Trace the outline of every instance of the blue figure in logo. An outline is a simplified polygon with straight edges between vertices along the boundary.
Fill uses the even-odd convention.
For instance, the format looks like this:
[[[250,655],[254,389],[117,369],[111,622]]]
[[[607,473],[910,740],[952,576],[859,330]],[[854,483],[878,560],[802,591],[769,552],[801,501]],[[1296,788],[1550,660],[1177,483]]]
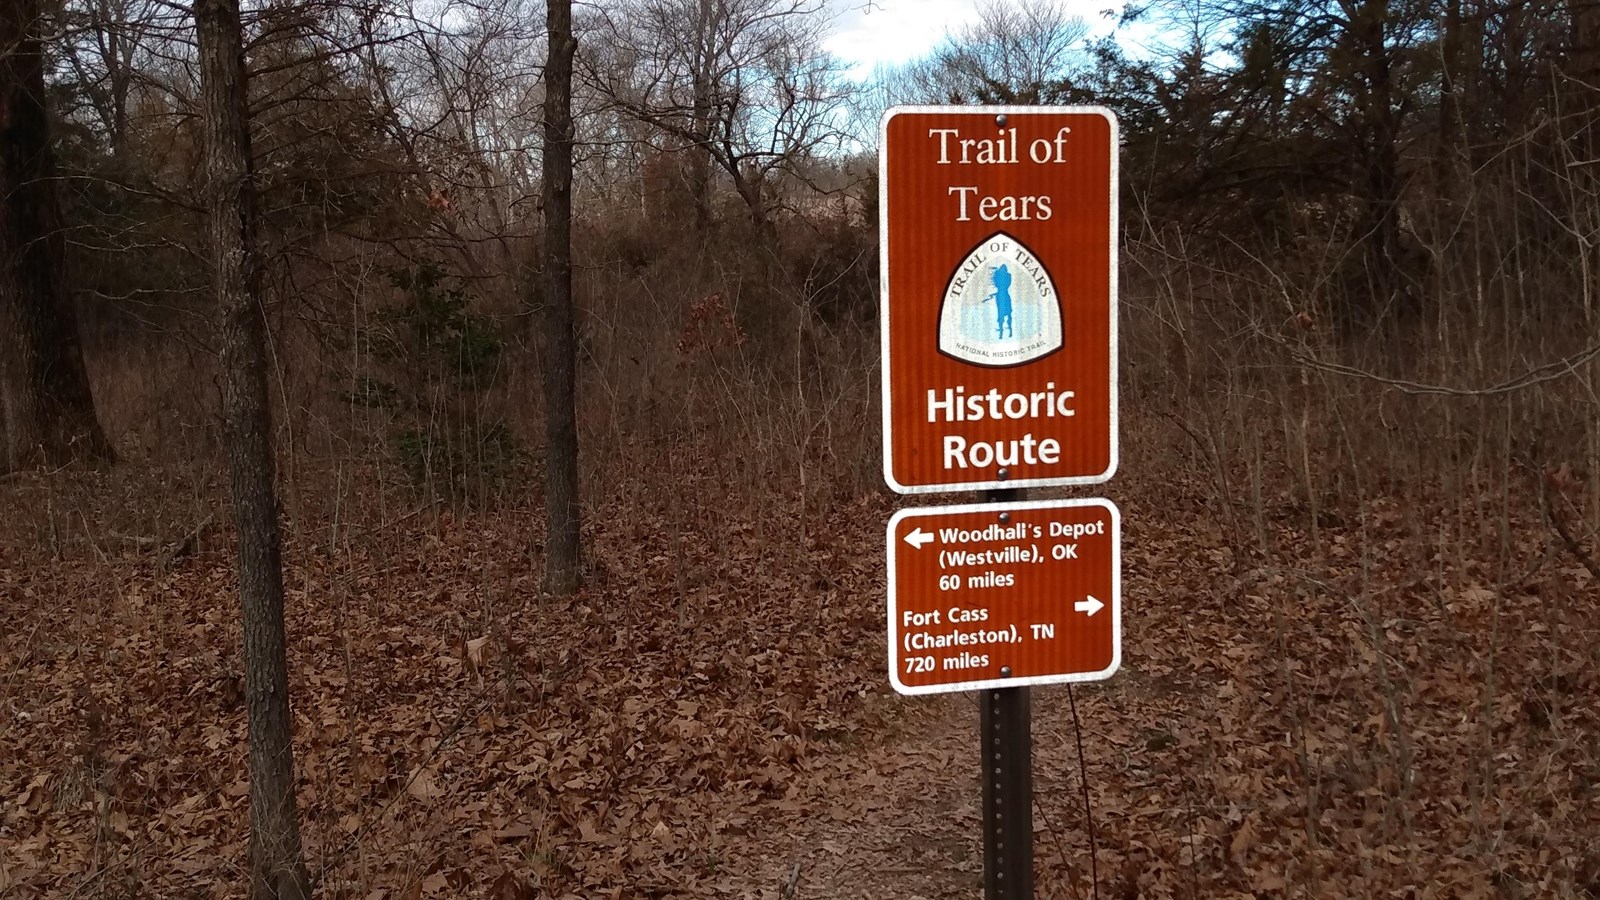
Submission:
[[[1003,339],[1008,336],[1014,336],[1012,298],[1009,290],[1012,283],[1012,276],[1005,264],[1001,264],[993,272],[991,277],[996,291],[991,296],[996,305],[997,323],[997,339]]]

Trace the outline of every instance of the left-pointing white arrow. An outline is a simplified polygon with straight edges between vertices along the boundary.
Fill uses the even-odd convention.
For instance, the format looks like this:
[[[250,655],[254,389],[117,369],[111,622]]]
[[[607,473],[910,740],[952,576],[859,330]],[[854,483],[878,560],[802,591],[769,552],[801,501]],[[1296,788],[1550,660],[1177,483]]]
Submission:
[[[928,543],[934,540],[934,534],[922,531],[920,526],[912,532],[905,536],[904,540],[915,548],[920,549]]]
[[[1104,607],[1104,603],[1096,598],[1092,595],[1087,595],[1087,599],[1075,602],[1074,607],[1075,611],[1086,613],[1090,618]]]

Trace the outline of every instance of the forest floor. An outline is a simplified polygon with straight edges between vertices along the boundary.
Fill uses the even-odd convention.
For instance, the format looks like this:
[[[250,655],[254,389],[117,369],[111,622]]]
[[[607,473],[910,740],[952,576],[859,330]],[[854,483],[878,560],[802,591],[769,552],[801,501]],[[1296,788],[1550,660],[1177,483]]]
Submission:
[[[298,795],[308,860],[324,898],[539,897],[961,898],[982,896],[975,700],[967,694],[901,699],[883,675],[883,528],[894,499],[878,494],[805,511],[794,496],[763,503],[689,503],[691,484],[670,503],[621,498],[587,525],[591,564],[584,591],[570,602],[540,599],[536,508],[477,513],[392,508],[351,523],[324,509],[290,525],[286,556]],[[1214,516],[1202,485],[1110,492],[1124,510],[1124,668],[1106,684],[1034,689],[1036,871],[1039,897],[1600,897],[1600,623],[1592,574],[1568,557],[1538,517],[1512,523],[1503,566],[1470,552],[1442,552],[1393,499],[1378,498],[1307,535],[1292,499],[1271,500],[1250,552]],[[64,473],[0,481],[0,876],[0,897],[240,897],[245,828],[244,718],[231,553],[220,509],[196,501],[188,512],[151,513],[148,474]],[[170,487],[174,496],[214,496],[214,484]]]

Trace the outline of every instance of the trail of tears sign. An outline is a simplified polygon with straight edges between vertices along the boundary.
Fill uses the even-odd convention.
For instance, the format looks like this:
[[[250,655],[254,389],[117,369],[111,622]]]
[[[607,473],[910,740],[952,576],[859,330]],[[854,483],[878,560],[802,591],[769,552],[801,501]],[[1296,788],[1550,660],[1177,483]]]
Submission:
[[[1105,482],[1117,466],[1116,298],[1117,124],[1110,111],[1092,107],[905,107],[886,113],[881,132],[881,319],[885,479],[899,493],[982,490],[986,504],[901,510],[888,523],[888,663],[892,686],[902,694],[979,691],[986,900],[1023,900],[1033,895],[1030,685],[1110,678],[1121,662],[1120,516],[1109,500],[1022,501],[1022,488]]]
[[[887,483],[902,494],[1096,483],[1107,481],[1116,468],[1116,123],[1111,113],[1098,108],[910,107],[893,110],[883,121],[881,186],[884,467]]]

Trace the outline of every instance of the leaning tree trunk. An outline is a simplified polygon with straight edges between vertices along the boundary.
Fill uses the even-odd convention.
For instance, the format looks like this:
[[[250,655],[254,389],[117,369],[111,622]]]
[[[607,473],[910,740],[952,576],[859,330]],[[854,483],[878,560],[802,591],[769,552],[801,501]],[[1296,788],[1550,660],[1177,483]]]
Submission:
[[[232,503],[238,535],[238,583],[243,625],[250,797],[250,896],[259,900],[301,900],[311,893],[302,856],[295,800],[286,655],[281,545],[269,409],[265,318],[261,306],[260,265],[255,246],[256,201],[251,158],[239,0],[195,0],[203,85],[213,273],[220,317],[224,422],[229,458]]]
[[[97,420],[79,341],[78,326],[64,278],[64,242],[45,103],[44,56],[38,36],[41,11],[39,0],[0,0],[0,471],[41,464],[60,465],[76,458],[109,461],[114,455]]]
[[[580,580],[580,528],[578,446],[575,411],[576,363],[571,265],[571,201],[573,125],[570,100],[575,42],[572,33],[571,0],[548,0],[548,50],[545,77],[545,120],[543,161],[547,290],[544,314],[545,388],[547,433],[546,490],[547,533],[546,550],[546,587],[556,596],[573,594]]]

